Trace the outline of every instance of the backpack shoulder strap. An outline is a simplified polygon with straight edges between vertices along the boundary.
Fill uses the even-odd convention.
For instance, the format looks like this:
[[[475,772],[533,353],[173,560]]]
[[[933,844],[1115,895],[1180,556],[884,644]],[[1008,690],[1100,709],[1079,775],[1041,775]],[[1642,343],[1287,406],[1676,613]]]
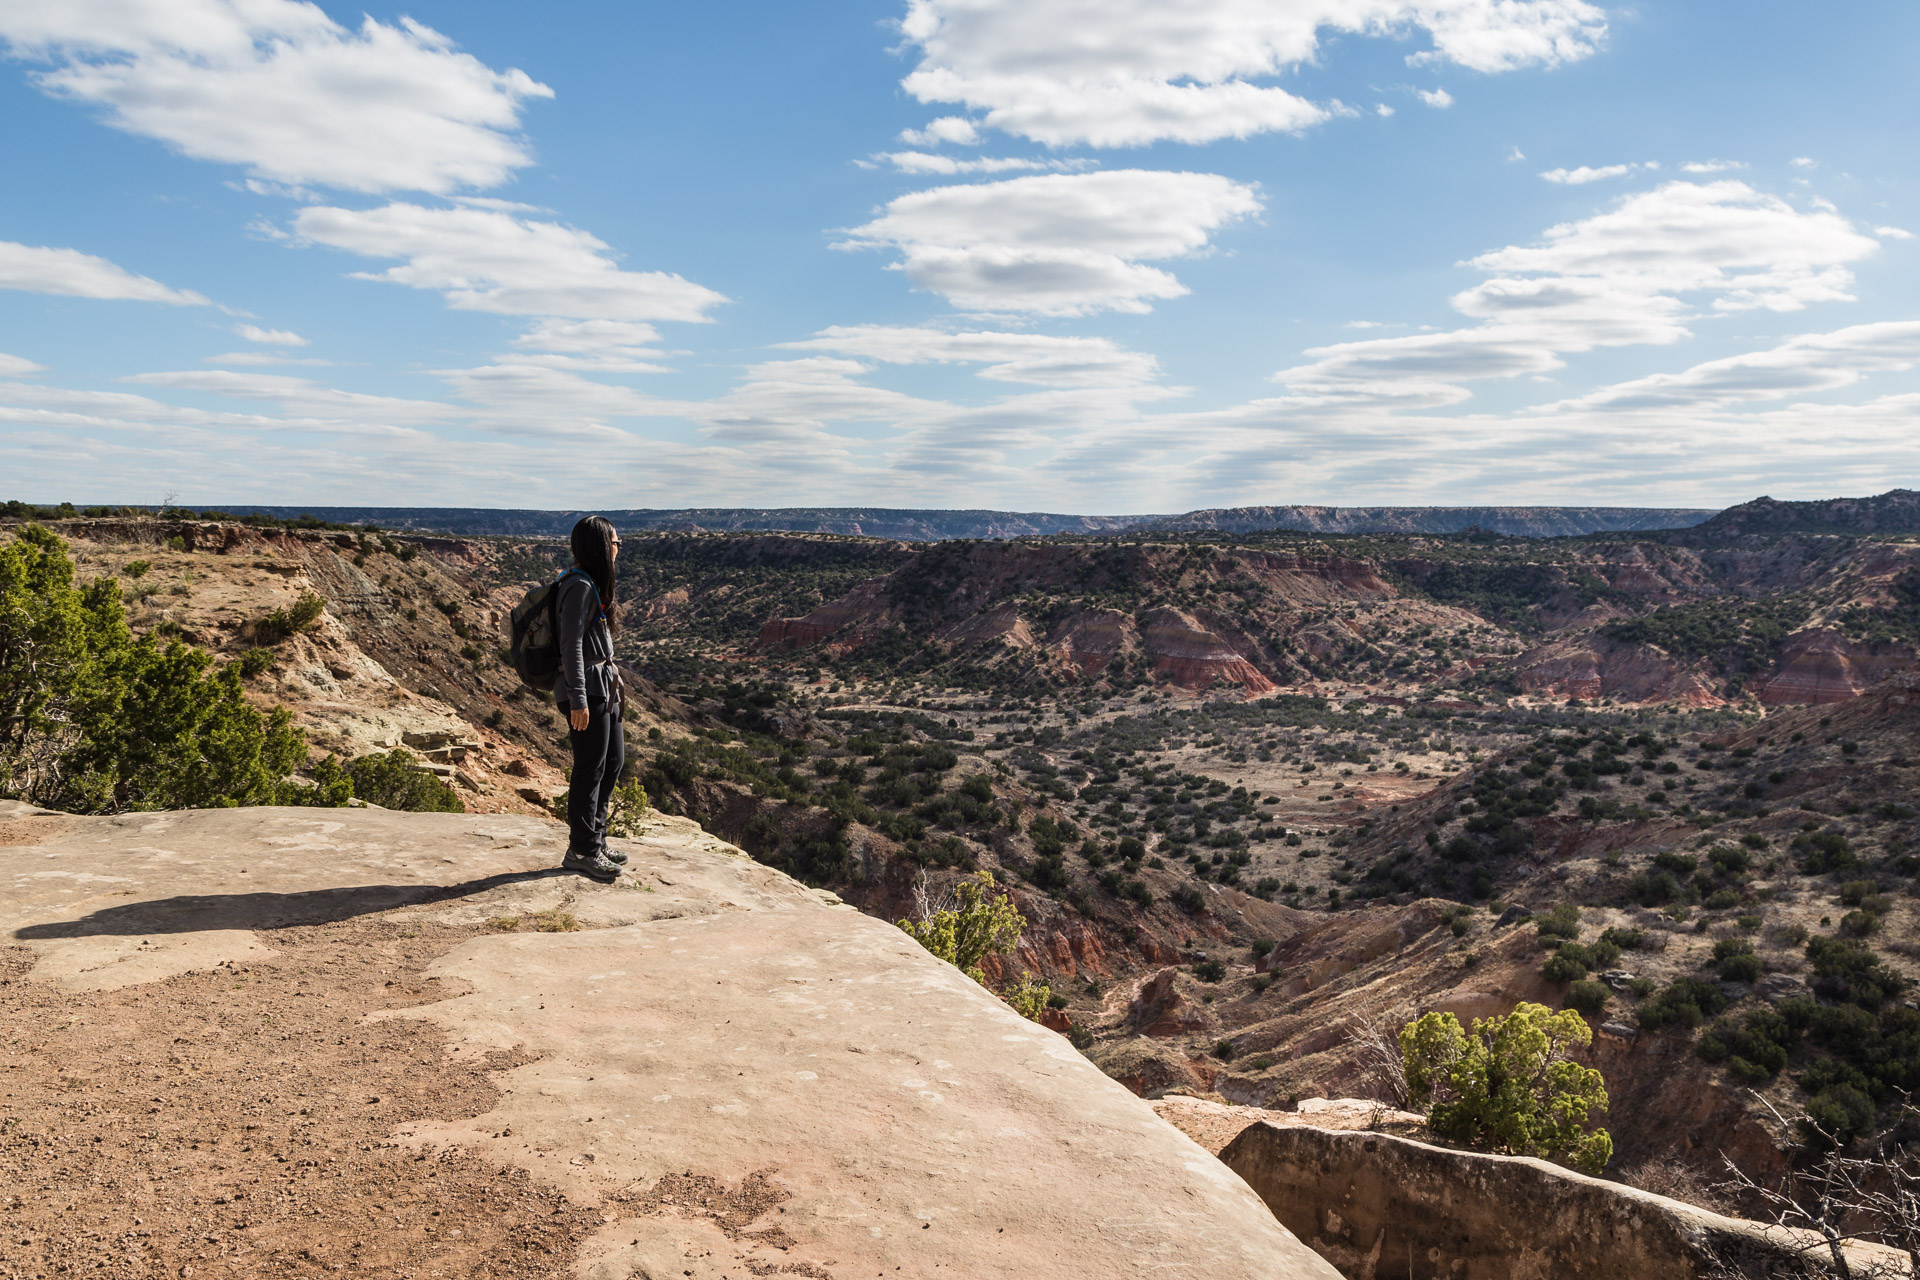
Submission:
[[[555,592],[570,577],[577,576],[585,581],[598,599],[597,583],[588,572],[576,565],[569,568],[557,577],[554,583]]]
[[[548,618],[549,632],[557,647],[559,635],[558,601],[561,586],[574,570],[569,568],[556,578],[547,591],[545,602]]]
[[[594,596],[596,608],[603,622],[606,618],[605,605],[599,601],[597,584],[590,574],[576,565],[565,570],[555,581],[547,597],[547,602],[552,632],[557,638],[559,634],[559,626],[557,606],[561,586],[569,577],[577,575],[585,581]]]

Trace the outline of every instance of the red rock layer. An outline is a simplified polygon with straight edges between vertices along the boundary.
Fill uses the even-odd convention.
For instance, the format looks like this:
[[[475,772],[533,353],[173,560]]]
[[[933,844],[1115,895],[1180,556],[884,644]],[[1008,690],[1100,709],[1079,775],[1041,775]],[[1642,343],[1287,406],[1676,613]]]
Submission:
[[[964,648],[997,643],[1010,648],[1027,649],[1035,646],[1036,638],[1030,626],[1020,613],[1016,604],[1008,601],[982,613],[969,617],[935,637],[939,643],[955,648]]]
[[[1779,671],[1758,690],[1759,699],[1766,704],[1824,704],[1846,701],[1859,696],[1889,673],[1914,663],[1914,653],[1899,646],[1889,646],[1879,654],[1836,631],[1823,628],[1806,630],[1789,638]]]
[[[1057,624],[1047,643],[1048,649],[1063,661],[1075,664],[1084,675],[1093,675],[1105,669],[1115,657],[1138,652],[1141,647],[1140,637],[1131,617],[1116,610],[1094,609],[1072,615]]]
[[[1574,640],[1556,641],[1539,647],[1520,658],[1517,679],[1526,692],[1592,699],[1607,695],[1631,702],[1676,702],[1697,706],[1721,705],[1723,701],[1698,673],[1654,647],[1611,641],[1594,635]]]
[[[1242,656],[1221,636],[1201,625],[1193,616],[1176,609],[1164,608],[1151,611],[1141,620],[1140,631],[1144,649],[1157,672],[1176,684],[1189,689],[1204,689],[1217,680],[1239,685],[1255,695],[1273,692],[1277,686]]]
[[[794,649],[818,643],[841,632],[851,630],[858,632],[875,623],[883,615],[882,598],[886,580],[880,579],[862,584],[838,600],[825,604],[800,618],[772,619],[764,625],[756,641],[757,648]]]

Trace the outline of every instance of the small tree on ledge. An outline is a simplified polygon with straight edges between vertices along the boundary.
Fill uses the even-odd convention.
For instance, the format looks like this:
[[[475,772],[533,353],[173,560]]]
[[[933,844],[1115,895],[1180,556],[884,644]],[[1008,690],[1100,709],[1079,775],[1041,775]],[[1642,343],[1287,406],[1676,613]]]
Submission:
[[[992,894],[997,882],[990,872],[982,871],[957,883],[949,900],[936,907],[927,900],[924,877],[916,889],[920,920],[900,920],[897,924],[931,954],[952,964],[984,987],[987,981],[981,963],[988,955],[1008,951],[1020,940],[1026,921],[1007,894]],[[1000,996],[1023,1016],[1038,1022],[1051,994],[1049,988],[1023,973],[1020,981]]]
[[[1609,1104],[1602,1074],[1570,1060],[1570,1048],[1591,1044],[1592,1032],[1579,1013],[1569,1010],[1556,1014],[1542,1005],[1522,1002],[1509,1016],[1475,1020],[1469,1033],[1452,1013],[1429,1013],[1404,1028],[1399,1037],[1410,1095],[1416,1108],[1426,1111],[1430,1128],[1437,1136],[1473,1149],[1544,1158],[1595,1175],[1612,1159],[1612,1141],[1606,1130],[1592,1127],[1589,1117]]]

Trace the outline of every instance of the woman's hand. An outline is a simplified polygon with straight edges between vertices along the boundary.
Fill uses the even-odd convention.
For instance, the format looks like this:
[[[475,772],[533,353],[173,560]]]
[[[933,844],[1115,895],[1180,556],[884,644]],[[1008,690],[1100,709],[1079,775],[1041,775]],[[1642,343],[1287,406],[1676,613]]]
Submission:
[[[584,731],[589,727],[590,713],[586,707],[570,709],[570,723],[573,730],[578,731]]]

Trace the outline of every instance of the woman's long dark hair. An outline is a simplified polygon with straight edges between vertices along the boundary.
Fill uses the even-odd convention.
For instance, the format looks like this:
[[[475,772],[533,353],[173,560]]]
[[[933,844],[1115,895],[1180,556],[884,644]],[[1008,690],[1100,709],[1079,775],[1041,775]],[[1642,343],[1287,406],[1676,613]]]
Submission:
[[[614,607],[614,560],[613,545],[616,535],[615,526],[603,516],[582,517],[571,531],[571,551],[576,565],[591,577],[599,594],[599,600],[610,630],[618,631]]]

